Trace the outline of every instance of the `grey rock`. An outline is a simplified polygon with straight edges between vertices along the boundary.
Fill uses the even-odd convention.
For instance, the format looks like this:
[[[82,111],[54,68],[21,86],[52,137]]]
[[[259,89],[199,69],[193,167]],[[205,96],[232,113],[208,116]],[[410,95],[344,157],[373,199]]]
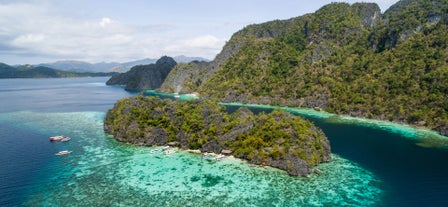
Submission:
[[[177,63],[170,57],[164,56],[158,60],[155,64],[143,65],[135,66],[129,71],[125,73],[119,74],[112,77],[105,83],[108,85],[120,85],[125,86],[125,90],[147,90],[159,88],[172,69]]]

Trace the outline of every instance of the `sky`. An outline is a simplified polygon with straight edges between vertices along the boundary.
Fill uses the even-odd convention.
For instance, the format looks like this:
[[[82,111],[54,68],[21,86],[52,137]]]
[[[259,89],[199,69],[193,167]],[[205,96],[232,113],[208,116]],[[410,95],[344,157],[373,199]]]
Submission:
[[[193,57],[202,57],[212,60],[234,33],[248,25],[279,19],[287,19],[314,12],[323,6],[338,0],[314,0],[310,1],[286,0],[145,0],[0,0],[0,62],[12,65],[21,64],[32,64],[52,62],[63,60],[76,60],[94,63],[99,62],[124,62],[148,58],[158,58],[164,55],[172,56],[183,55]],[[366,0],[378,4],[383,12],[399,0]],[[346,0],[341,2],[353,3],[359,0]]]

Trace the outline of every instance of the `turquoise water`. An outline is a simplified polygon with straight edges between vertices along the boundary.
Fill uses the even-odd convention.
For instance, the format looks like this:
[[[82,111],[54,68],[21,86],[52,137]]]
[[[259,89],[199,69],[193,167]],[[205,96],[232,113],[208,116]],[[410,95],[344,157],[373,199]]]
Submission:
[[[62,149],[74,150],[71,155],[63,157],[55,157],[51,164],[56,172],[47,178],[51,182],[46,182],[33,194],[27,198],[26,204],[34,206],[63,206],[67,204],[86,206],[115,205],[140,205],[144,206],[157,205],[196,206],[262,206],[355,205],[362,206],[375,204],[381,201],[382,191],[382,182],[373,175],[356,164],[335,155],[333,162],[319,166],[323,173],[309,178],[290,177],[281,170],[252,166],[238,159],[228,158],[221,161],[202,159],[199,155],[181,151],[172,155],[154,154],[149,153],[151,148],[131,146],[115,142],[112,138],[104,134],[102,124],[104,113],[97,112],[48,113],[26,112],[3,114],[0,120],[14,122],[19,128],[43,134],[51,132],[59,134],[69,134],[73,139],[68,143],[51,143]],[[54,126],[59,126],[57,130],[48,130]]]
[[[267,110],[277,109],[284,110],[297,115],[304,117],[322,120],[329,123],[343,124],[352,125],[363,126],[391,132],[407,138],[412,139],[419,141],[419,145],[423,147],[429,147],[448,148],[448,137],[443,136],[434,131],[425,129],[419,129],[408,125],[395,123],[386,121],[375,120],[363,118],[359,118],[332,114],[324,111],[317,111],[312,109],[306,108],[281,107],[277,106],[262,105],[252,104],[229,103],[220,103],[227,106],[236,107],[245,106],[258,109]]]
[[[398,134],[407,138],[419,141],[419,145],[423,147],[427,147],[448,148],[448,137],[441,135],[434,131],[426,129],[420,129],[404,124],[400,124],[387,121],[374,120],[370,119],[345,116],[341,115],[337,115],[323,111],[319,111],[308,108],[304,108],[286,107],[265,105],[253,104],[231,103],[220,103],[226,106],[237,107],[245,106],[254,109],[265,110],[269,111],[275,109],[284,110],[297,115],[304,117],[322,120],[326,122],[332,123],[365,126]],[[159,93],[152,90],[145,91],[146,95],[156,96],[155,95],[169,98],[173,98],[175,94],[169,93]],[[182,94],[177,97],[181,100],[190,100],[197,99],[197,96],[189,94]]]
[[[32,79],[0,80],[0,164],[0,206],[213,206],[447,206],[448,186],[448,166],[443,165],[448,159],[448,154],[443,137],[436,136],[431,132],[416,130],[410,127],[388,123],[342,117],[306,109],[285,109],[311,120],[323,130],[331,141],[333,161],[316,167],[324,173],[309,178],[291,177],[282,171],[273,168],[252,166],[240,160],[228,158],[221,161],[202,159],[199,155],[180,151],[172,155],[150,154],[151,147],[137,147],[117,142],[103,132],[103,119],[107,110],[120,98],[133,95],[118,87],[109,87],[104,84],[106,78],[81,78],[77,79]],[[70,136],[72,141],[64,143],[50,143],[47,137],[61,134]],[[251,106],[253,111],[270,111],[272,107]],[[70,150],[74,152],[67,156],[54,156],[60,150]],[[173,94],[158,94],[153,92],[152,96],[173,97]]]

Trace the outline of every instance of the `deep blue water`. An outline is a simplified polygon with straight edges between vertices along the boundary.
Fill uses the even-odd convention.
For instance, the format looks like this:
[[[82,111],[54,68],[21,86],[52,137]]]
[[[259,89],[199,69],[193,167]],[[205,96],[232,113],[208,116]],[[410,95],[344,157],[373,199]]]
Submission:
[[[126,199],[119,196],[131,197],[136,194],[135,189],[139,182],[155,175],[136,177],[133,186],[128,179],[125,184],[116,184],[127,178],[122,175],[122,171],[138,176],[145,173],[143,160],[148,160],[138,152],[147,150],[118,143],[101,133],[101,121],[104,114],[120,98],[133,95],[118,87],[105,86],[106,78],[71,78],[67,79],[0,79],[0,206],[71,206],[75,205],[88,206],[106,205],[107,200],[113,203],[114,199]],[[395,206],[448,206],[448,150],[443,147],[421,147],[419,137],[411,138],[375,127],[335,122],[323,119],[306,116],[322,129],[330,140],[333,153],[366,170],[357,170],[356,173],[371,173],[378,181],[368,181],[365,186],[351,183],[351,175],[346,171],[340,184],[329,182],[336,191],[317,195],[309,194],[303,198],[306,205]],[[353,194],[334,196],[342,200],[317,203],[306,201],[309,196],[318,201],[328,199],[330,195],[339,193],[338,188],[347,188],[347,185],[353,185],[353,189],[362,188]],[[73,134],[73,141],[66,143],[50,143],[47,137],[59,134]],[[380,189],[383,193],[371,195],[380,197],[363,203],[362,187],[367,190]],[[280,181],[276,181],[272,192],[292,193]],[[254,175],[260,175],[252,183],[265,183],[264,178],[279,177],[258,172]],[[58,157],[54,153],[66,149],[75,151],[70,156]],[[300,178],[284,182],[305,182],[304,187],[313,188],[314,183]],[[126,206],[146,206],[137,200],[132,200],[127,203],[120,203]],[[188,164],[176,167],[186,169],[194,163],[195,157],[186,159]],[[176,168],[171,166],[170,176],[176,176]],[[289,202],[282,200],[279,205],[291,206]],[[325,177],[315,182],[326,183]],[[206,199],[201,202],[217,203]],[[219,195],[222,200],[230,197]],[[213,181],[224,179],[218,176]],[[168,198],[152,195],[160,199]],[[224,170],[223,166],[219,166],[219,170]],[[168,196],[176,198],[177,194]],[[254,187],[249,191],[257,191]],[[155,161],[163,159],[158,157]]]
[[[303,117],[311,121],[324,131],[330,141],[332,152],[359,164],[379,177],[384,183],[385,196],[382,200],[381,206],[448,206],[448,150],[446,146],[448,136],[443,140],[442,145],[428,148],[419,146],[422,141],[420,137],[414,137],[410,138],[386,130],[382,130],[372,126],[362,126],[344,123],[334,123],[326,119],[316,118],[312,116]],[[273,111],[268,109],[252,108],[252,111],[256,113]],[[234,106],[228,106],[230,112],[239,108]]]
[[[398,136],[389,132],[374,129],[367,127],[355,127],[348,125],[339,125],[324,123],[320,120],[314,120],[317,125],[322,128],[330,139],[333,152],[358,163],[376,175],[385,182],[386,192],[384,200],[387,206],[448,206],[448,150],[437,148],[426,148],[418,146],[416,141]]]
[[[105,82],[107,78],[102,77],[100,78],[77,78],[55,79],[0,79],[0,114],[5,114],[24,111],[43,112],[45,113],[56,112],[105,111],[113,106],[116,100],[131,95],[131,94],[118,87],[106,87]],[[57,152],[59,146],[49,142],[47,137],[57,135],[50,132],[58,132],[57,126],[53,129],[48,129],[48,134],[31,130],[21,127],[23,123],[18,123],[14,120],[8,121],[0,121],[0,206],[15,206],[22,205],[26,198],[52,175],[45,172],[55,173],[57,167],[47,164],[54,162],[55,157],[53,152]]]

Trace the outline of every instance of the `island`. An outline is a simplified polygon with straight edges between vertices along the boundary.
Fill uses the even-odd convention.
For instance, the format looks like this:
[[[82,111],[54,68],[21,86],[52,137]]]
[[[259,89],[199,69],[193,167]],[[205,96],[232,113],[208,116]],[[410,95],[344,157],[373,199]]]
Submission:
[[[312,167],[331,160],[331,153],[329,141],[322,131],[310,122],[299,117],[280,110],[276,110],[268,114],[264,113],[254,114],[248,109],[243,107],[232,113],[227,113],[225,107],[212,100],[179,101],[147,96],[136,96],[119,100],[112,109],[108,111],[104,121],[104,130],[115,137],[119,141],[141,146],[161,146],[174,143],[181,149],[194,149],[203,152],[220,153],[225,152],[253,164],[271,166],[285,171],[289,174],[295,176],[308,176],[313,172]]]
[[[17,66],[11,66],[4,63],[0,63],[0,79],[15,78],[58,78],[81,77],[101,77],[112,76],[118,74],[115,72],[76,72],[64,71],[51,68],[43,66],[23,65]]]
[[[157,60],[155,64],[139,65],[133,67],[128,71],[124,73],[117,74],[111,77],[106,83],[108,85],[120,85],[124,86],[126,90],[147,90],[159,88],[167,76],[177,63],[172,57],[164,56]]]

